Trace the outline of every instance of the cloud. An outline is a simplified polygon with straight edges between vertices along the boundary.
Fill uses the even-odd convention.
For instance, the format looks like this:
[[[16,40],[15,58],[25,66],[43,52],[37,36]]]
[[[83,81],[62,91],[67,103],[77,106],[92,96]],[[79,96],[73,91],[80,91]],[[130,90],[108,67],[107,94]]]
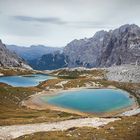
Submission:
[[[70,27],[79,28],[104,28],[108,26],[104,24],[105,23],[94,21],[66,21],[59,19],[61,18],[55,17],[39,17],[23,16],[20,15],[16,16],[12,16],[12,18],[15,18],[13,19],[25,22],[32,22],[47,23],[62,25],[65,25]]]
[[[13,18],[20,21],[30,22],[34,22],[47,23],[60,24],[61,25],[62,23],[62,25],[67,23],[63,21],[59,18],[53,17],[36,17],[26,16],[22,16],[18,15],[20,16],[12,16],[12,18]]]
[[[64,24],[69,26],[83,28],[94,28],[105,27],[107,26],[103,24],[105,23],[101,23],[94,21],[63,21],[59,18],[49,17],[50,18],[46,17],[42,18],[38,17],[22,16],[13,16],[14,19],[22,21],[32,22],[36,22],[49,23],[57,24],[61,24],[65,25]]]
[[[72,21],[74,22],[69,22],[68,25],[76,28],[94,28],[92,29],[96,28],[100,28],[98,29],[103,28],[107,29],[105,28],[111,28],[114,26],[110,25],[109,25],[105,23],[102,21],[96,22],[98,21]]]
[[[3,40],[3,37],[6,44],[14,43],[26,45],[30,45],[35,43],[40,44],[46,43],[51,46],[63,46],[72,40],[76,38],[78,39],[86,37],[91,37],[96,31],[103,30],[107,30],[114,29],[124,24],[132,24],[134,23],[140,26],[140,0],[0,0],[0,35]]]

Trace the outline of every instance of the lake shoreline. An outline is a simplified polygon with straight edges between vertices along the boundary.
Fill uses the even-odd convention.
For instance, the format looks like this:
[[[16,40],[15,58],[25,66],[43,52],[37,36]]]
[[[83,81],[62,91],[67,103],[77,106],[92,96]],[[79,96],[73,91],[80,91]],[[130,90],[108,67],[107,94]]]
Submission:
[[[31,109],[43,110],[48,109],[58,111],[70,113],[80,115],[84,117],[90,116],[103,117],[110,117],[119,116],[123,113],[127,111],[134,110],[132,109],[137,109],[139,107],[136,99],[133,95],[128,92],[124,90],[124,91],[128,93],[129,98],[133,98],[134,100],[133,104],[130,106],[119,109],[117,109],[113,111],[106,112],[100,113],[91,113],[79,111],[72,109],[65,108],[49,104],[41,99],[42,98],[45,96],[54,96],[60,94],[64,93],[62,92],[72,91],[76,91],[82,89],[112,89],[121,90],[115,87],[101,88],[90,87],[90,88],[83,87],[79,88],[71,88],[66,90],[58,89],[60,90],[56,89],[55,89],[47,91],[43,91],[29,97],[29,99],[27,100],[22,101],[21,105]]]
[[[9,85],[13,87],[24,87],[26,88],[35,87],[37,86],[44,81],[46,81],[53,78],[53,77],[50,76],[46,74],[39,74],[35,73],[37,74],[22,75],[18,75],[4,76],[0,76],[0,83],[4,83]]]

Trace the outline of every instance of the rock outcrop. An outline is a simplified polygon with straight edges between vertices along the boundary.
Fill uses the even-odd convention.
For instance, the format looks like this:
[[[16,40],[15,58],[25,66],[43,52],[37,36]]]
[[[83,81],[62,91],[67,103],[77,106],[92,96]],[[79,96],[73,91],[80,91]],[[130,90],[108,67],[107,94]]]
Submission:
[[[17,54],[10,52],[2,42],[0,39],[0,67],[19,67],[27,69],[33,69],[28,65],[27,65],[25,61],[21,58],[17,56]]]
[[[75,40],[69,43],[64,49],[64,54],[67,59],[68,67],[77,67],[81,66],[88,67],[109,67],[113,65],[132,64],[140,65],[140,27],[134,24],[130,25],[126,24],[128,25],[124,25],[117,29],[109,31],[109,32],[104,31],[100,31],[95,34],[92,38],[88,38],[77,40]]]
[[[126,82],[139,83],[140,83],[140,66],[136,65],[123,65],[119,66],[113,66],[106,69],[107,73],[106,75],[106,79],[112,81]]]

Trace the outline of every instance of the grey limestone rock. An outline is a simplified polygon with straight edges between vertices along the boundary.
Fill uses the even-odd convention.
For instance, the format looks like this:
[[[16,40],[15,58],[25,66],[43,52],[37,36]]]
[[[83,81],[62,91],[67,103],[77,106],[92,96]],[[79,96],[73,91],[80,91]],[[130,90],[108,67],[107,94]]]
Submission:
[[[18,55],[14,53],[9,51],[6,47],[2,42],[0,39],[0,67],[19,67],[29,69],[30,69],[32,68],[28,65],[26,63],[23,59],[17,56]]]

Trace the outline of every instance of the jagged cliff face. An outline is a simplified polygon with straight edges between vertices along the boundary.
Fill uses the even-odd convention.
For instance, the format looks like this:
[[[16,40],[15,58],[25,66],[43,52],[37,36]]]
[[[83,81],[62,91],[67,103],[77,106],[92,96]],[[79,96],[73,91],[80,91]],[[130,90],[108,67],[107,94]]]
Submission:
[[[134,25],[125,25],[115,30],[110,32],[111,36],[109,43],[106,48],[105,52],[103,52],[100,62],[100,66],[109,66],[113,65],[130,64],[136,64],[140,65],[140,28],[138,26]]]
[[[65,54],[68,60],[68,66],[71,67],[79,66],[90,67],[96,67],[98,63],[98,59],[101,57],[102,53],[101,53],[103,50],[105,46],[104,44],[105,40],[107,41],[109,37],[110,36],[108,32],[103,31],[99,31],[101,32],[97,32],[92,38],[87,39],[87,38],[79,40],[75,40],[71,42],[66,46],[64,50],[64,54]]]
[[[104,31],[97,32],[92,38],[87,39],[75,40],[69,43],[64,49],[64,55],[66,56],[68,65],[70,67],[84,66],[85,67],[108,67],[113,65],[130,64],[136,64],[140,65],[140,28],[136,25],[124,25],[117,29],[108,32]]]
[[[31,69],[31,67],[27,65],[23,59],[19,57],[14,53],[10,52],[2,42],[0,39],[0,67],[19,67],[29,69]]]

